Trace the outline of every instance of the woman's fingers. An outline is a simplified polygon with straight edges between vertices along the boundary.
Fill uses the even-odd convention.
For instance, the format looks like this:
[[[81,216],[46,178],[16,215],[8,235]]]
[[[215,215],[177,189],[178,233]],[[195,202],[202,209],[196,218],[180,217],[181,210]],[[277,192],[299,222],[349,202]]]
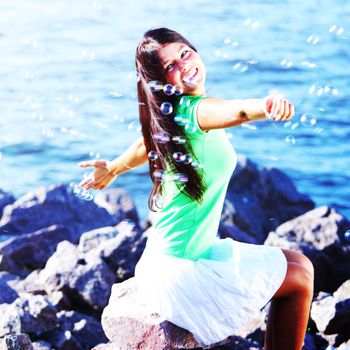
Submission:
[[[81,167],[91,167],[91,166],[95,167],[99,167],[103,168],[106,167],[106,161],[102,160],[92,160],[90,161],[84,161],[79,163],[78,165]]]
[[[92,176],[88,176],[87,178],[83,180],[79,183],[79,187],[86,186],[84,185],[89,185],[95,181],[94,177]]]

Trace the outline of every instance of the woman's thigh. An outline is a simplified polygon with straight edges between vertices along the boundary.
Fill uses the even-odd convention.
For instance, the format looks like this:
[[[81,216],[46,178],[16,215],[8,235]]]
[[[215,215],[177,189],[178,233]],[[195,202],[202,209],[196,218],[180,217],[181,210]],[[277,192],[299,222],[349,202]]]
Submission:
[[[303,254],[299,252],[287,249],[281,249],[284,254],[286,258],[288,263],[291,262],[297,263],[301,265],[307,269],[313,277],[314,273],[314,268],[312,263],[308,257],[307,257]]]

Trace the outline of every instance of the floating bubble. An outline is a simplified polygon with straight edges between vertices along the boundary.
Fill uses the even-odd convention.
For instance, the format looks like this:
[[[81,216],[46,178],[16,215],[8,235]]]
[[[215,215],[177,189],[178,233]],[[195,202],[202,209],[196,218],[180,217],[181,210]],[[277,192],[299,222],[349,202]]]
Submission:
[[[224,44],[230,44],[232,40],[230,39],[232,38],[225,38],[224,40]]]
[[[2,153],[2,152],[0,152],[0,160],[2,160],[2,156],[3,158]]]
[[[329,32],[335,32],[336,28],[336,25],[332,25],[329,29]]]
[[[93,200],[94,196],[88,191],[81,187],[76,183],[75,182],[71,182],[69,185],[69,187],[75,196],[82,200],[89,201]]]
[[[177,144],[182,144],[186,143],[186,138],[184,138],[180,136],[175,136],[172,138],[172,142],[173,141]]]
[[[316,118],[313,117],[307,114],[305,114],[300,117],[300,122],[305,126],[314,126],[317,122]]]
[[[161,181],[163,179],[164,175],[164,171],[162,170],[156,170],[153,172],[153,176],[156,181]]]
[[[189,107],[191,102],[190,101],[190,100],[183,97],[182,96],[179,102],[179,105],[185,107]]]
[[[291,129],[293,130],[296,129],[299,125],[299,123],[294,123],[291,125]]]
[[[189,124],[185,125],[185,128],[184,128],[188,134],[192,134],[196,132],[197,131],[197,127],[194,125]]]
[[[175,180],[179,181],[180,183],[184,183],[188,182],[188,176],[186,174],[182,173],[179,173],[175,174]]]
[[[338,95],[338,91],[335,87],[332,91],[333,96],[334,95]]]
[[[288,135],[287,137],[286,135],[285,141],[286,143],[292,145],[296,143],[296,140],[294,136],[290,135]]]
[[[321,96],[322,95],[324,90],[323,89],[322,87],[318,89],[317,94],[319,96]]]
[[[314,129],[313,132],[317,134],[321,133],[324,129],[320,127],[318,127]]]
[[[154,135],[155,140],[156,138],[157,143],[165,143],[169,141],[170,139],[168,135],[164,133],[159,132]]]
[[[173,107],[171,103],[167,102],[163,102],[160,107],[161,112],[165,115],[168,115],[172,113],[173,111]]]
[[[291,121],[287,121],[283,126],[285,128],[286,128],[292,125],[292,122]]]
[[[157,92],[163,90],[163,83],[159,81],[152,81],[148,83],[148,84],[150,88],[151,92]]]
[[[312,94],[315,90],[316,89],[315,85],[312,85],[309,89],[309,94]]]
[[[344,238],[348,241],[350,241],[350,229],[348,230],[344,233]]]
[[[97,152],[91,151],[89,154],[90,157],[95,159],[96,158],[100,158],[100,154]]]
[[[344,32],[344,28],[342,27],[338,29],[336,33],[338,35],[342,34]]]
[[[189,164],[193,161],[192,157],[188,154],[185,154],[184,157],[184,164]]]
[[[158,158],[158,154],[154,151],[150,151],[148,154],[148,159],[152,160],[156,160]]]
[[[167,95],[172,95],[174,94],[176,89],[175,88],[173,85],[169,84],[165,84],[163,88],[164,93]]]
[[[184,155],[180,152],[174,152],[173,155],[173,159],[177,162],[179,163],[184,161],[186,159],[185,155]]]
[[[175,86],[175,89],[174,94],[177,96],[179,96],[183,94],[183,89],[181,87]]]

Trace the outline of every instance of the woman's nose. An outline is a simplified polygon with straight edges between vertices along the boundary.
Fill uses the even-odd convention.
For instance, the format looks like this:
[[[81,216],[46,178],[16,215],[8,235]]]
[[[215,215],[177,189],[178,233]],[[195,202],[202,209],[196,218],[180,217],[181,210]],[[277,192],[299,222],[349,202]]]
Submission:
[[[187,62],[181,61],[180,61],[178,65],[179,65],[179,67],[180,71],[185,72],[188,70],[188,66]]]

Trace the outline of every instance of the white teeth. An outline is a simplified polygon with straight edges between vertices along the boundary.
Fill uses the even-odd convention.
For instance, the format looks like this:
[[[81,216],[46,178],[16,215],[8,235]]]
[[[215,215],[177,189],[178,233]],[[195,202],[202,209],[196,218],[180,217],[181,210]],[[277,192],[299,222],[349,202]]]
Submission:
[[[197,71],[197,69],[193,68],[195,69],[190,69],[192,70],[188,73],[190,74],[187,74],[183,80],[186,83],[190,83],[195,75],[196,75]]]

